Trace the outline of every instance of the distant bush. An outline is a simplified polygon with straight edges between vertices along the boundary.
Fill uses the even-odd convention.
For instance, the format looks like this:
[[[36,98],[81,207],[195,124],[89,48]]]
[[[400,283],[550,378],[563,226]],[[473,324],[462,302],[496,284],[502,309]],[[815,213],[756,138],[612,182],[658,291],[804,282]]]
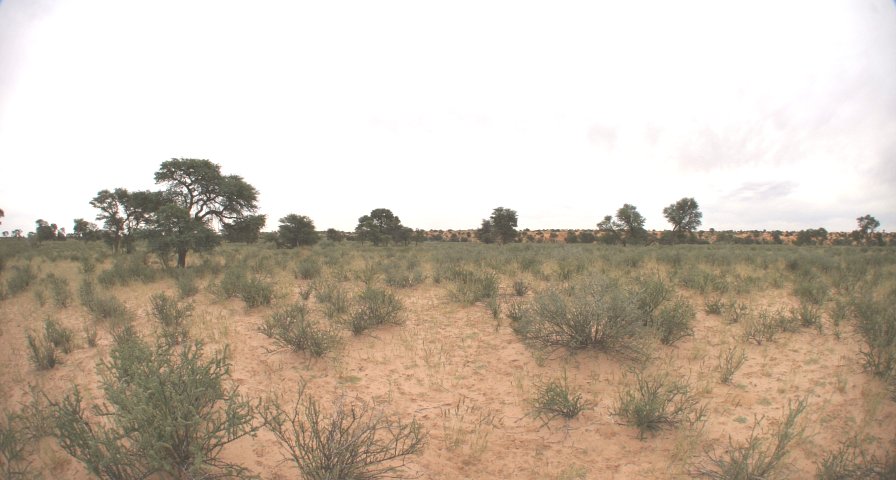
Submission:
[[[299,261],[296,266],[295,273],[296,278],[308,280],[317,278],[321,275],[323,268],[318,259],[312,256],[306,256]]]
[[[256,407],[238,393],[236,387],[224,384],[231,370],[225,350],[207,358],[200,343],[188,344],[174,349],[163,344],[153,348],[137,336],[128,326],[115,335],[110,360],[101,362],[100,371],[106,404],[93,406],[88,415],[77,387],[60,401],[52,404],[56,435],[62,448],[85,465],[92,474],[107,479],[160,478],[205,478],[246,474],[246,468],[220,460],[219,454],[226,445],[259,429],[256,419]]]
[[[127,255],[118,257],[110,268],[100,273],[97,277],[97,281],[102,285],[108,287],[118,285],[124,286],[136,281],[147,283],[157,280],[159,276],[159,271],[148,266],[143,263],[142,258],[136,255]]]

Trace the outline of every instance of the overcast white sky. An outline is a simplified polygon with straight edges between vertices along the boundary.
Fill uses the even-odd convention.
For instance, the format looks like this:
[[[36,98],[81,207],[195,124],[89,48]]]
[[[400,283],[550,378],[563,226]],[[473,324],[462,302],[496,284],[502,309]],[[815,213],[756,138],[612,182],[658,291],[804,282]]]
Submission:
[[[682,197],[695,197],[703,210],[705,229],[854,229],[856,216],[872,213],[888,231],[896,227],[896,9],[892,0],[795,1],[755,0],[572,2],[407,1],[307,2],[241,1],[1,0],[0,5],[0,206],[5,212],[0,230],[32,230],[38,217],[70,229],[74,217],[95,218],[88,201],[103,188],[155,189],[152,178],[160,163],[173,157],[205,158],[221,165],[225,174],[239,174],[260,191],[260,209],[272,230],[286,213],[309,215],[319,228],[353,229],[359,217],[375,208],[390,208],[408,227],[473,229],[499,205],[518,210],[521,228],[589,228],[627,202],[636,205],[653,229],[668,228],[661,209]]]

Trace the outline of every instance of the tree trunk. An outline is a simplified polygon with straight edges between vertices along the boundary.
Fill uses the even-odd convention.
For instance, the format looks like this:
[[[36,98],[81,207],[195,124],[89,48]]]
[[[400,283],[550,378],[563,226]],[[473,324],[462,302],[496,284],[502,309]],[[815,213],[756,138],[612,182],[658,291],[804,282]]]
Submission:
[[[187,253],[187,249],[178,249],[178,256],[177,267],[180,268],[185,268],[185,265]]]

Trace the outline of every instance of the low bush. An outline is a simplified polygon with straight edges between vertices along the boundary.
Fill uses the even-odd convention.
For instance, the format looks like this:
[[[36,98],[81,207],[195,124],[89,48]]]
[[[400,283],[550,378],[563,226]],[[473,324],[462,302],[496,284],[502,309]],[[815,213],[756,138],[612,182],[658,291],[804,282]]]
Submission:
[[[266,319],[259,329],[265,335],[276,340],[279,346],[291,349],[296,352],[305,351],[314,356],[322,356],[339,345],[340,339],[338,332],[331,328],[323,328],[307,318],[308,312],[306,305],[297,303],[278,310]]]
[[[118,256],[110,268],[100,273],[97,277],[97,282],[101,285],[108,287],[118,285],[125,286],[137,281],[144,283],[149,283],[159,279],[159,271],[145,264],[140,256],[134,255]]]
[[[608,284],[589,286],[586,292],[569,297],[553,291],[538,295],[530,305],[527,314],[512,327],[525,339],[539,345],[550,348],[586,349],[592,348],[630,360],[641,361],[649,355],[645,347],[643,329],[638,312],[634,309],[630,300],[620,289]]]
[[[323,270],[323,267],[317,258],[312,256],[306,256],[297,263],[295,270],[295,278],[300,279],[311,280],[320,277]]]
[[[169,296],[164,293],[157,293],[150,297],[151,314],[159,323],[161,330],[159,337],[167,343],[171,345],[177,345],[189,338],[189,321],[193,311],[193,305],[179,302],[174,298]]]
[[[787,411],[778,426],[769,437],[762,437],[757,431],[762,419],[757,419],[750,435],[745,442],[736,444],[729,438],[729,447],[724,453],[718,454],[714,451],[708,453],[709,465],[698,467],[697,475],[718,480],[747,480],[772,478],[782,465],[792,445],[802,437],[804,430],[798,423],[799,417],[804,413],[807,406],[806,398],[793,402],[788,402]]]
[[[373,287],[366,287],[354,300],[354,306],[349,314],[348,323],[353,334],[360,334],[370,328],[387,324],[398,324],[403,323],[399,316],[404,307],[394,294],[385,290]]]
[[[835,450],[827,453],[817,465],[815,479],[820,480],[887,480],[896,478],[896,456],[891,454],[882,459],[864,450],[858,438],[854,438],[845,442]]]
[[[341,286],[337,283],[332,281],[326,281],[324,282],[316,282],[313,286],[317,302],[324,306],[326,317],[331,320],[335,320],[339,318],[344,314],[348,312],[350,305],[350,298],[348,292]]]
[[[31,464],[28,458],[28,451],[27,432],[18,415],[7,412],[0,420],[0,477],[11,480],[33,478],[29,472]]]
[[[733,376],[745,363],[747,358],[746,352],[742,349],[734,346],[726,350],[720,352],[718,360],[719,374],[719,379],[722,384],[730,384]]]
[[[513,282],[512,286],[515,295],[519,297],[525,296],[528,292],[530,288],[528,284],[524,280],[518,279]]]
[[[29,262],[23,265],[16,265],[12,266],[10,275],[7,281],[5,294],[8,296],[13,296],[25,290],[35,282],[38,277],[36,272]]]
[[[27,341],[29,358],[38,370],[48,370],[54,368],[60,361],[57,351],[56,346],[44,336],[27,333]]]
[[[55,306],[61,308],[66,308],[71,304],[72,298],[71,290],[67,279],[63,277],[59,277],[52,273],[48,273],[45,277],[44,280],[48,286]]]
[[[84,464],[92,474],[108,479],[159,478],[204,478],[246,474],[244,467],[226,462],[218,457],[223,447],[237,439],[255,432],[261,427],[256,420],[257,407],[241,396],[236,387],[226,385],[230,370],[226,349],[207,358],[200,343],[186,344],[176,349],[162,343],[152,348],[128,326],[116,332],[109,360],[102,362],[99,368],[106,403],[85,409],[78,387],[58,402],[52,403],[55,424],[54,433],[63,449]]]
[[[79,297],[82,304],[91,314],[95,319],[109,321],[113,327],[131,321],[131,313],[124,304],[113,295],[102,295],[97,292],[95,284],[89,279],[85,279],[81,284],[79,288]]]
[[[455,300],[462,303],[471,304],[497,296],[499,292],[499,281],[498,276],[495,272],[489,271],[481,271],[481,272],[462,269],[455,272],[452,279],[453,283],[451,294]]]
[[[647,433],[654,433],[662,429],[675,427],[684,422],[702,419],[705,414],[705,407],[700,408],[698,399],[692,392],[689,384],[671,378],[665,374],[647,374],[635,371],[634,376],[634,383],[621,388],[618,393],[616,402],[611,410],[611,414],[620,418],[626,424],[636,427],[639,432],[639,439],[643,439]]]
[[[44,331],[46,340],[51,344],[66,354],[71,353],[74,348],[74,335],[72,330],[58,323],[55,319],[48,317],[44,323]]]
[[[694,309],[688,301],[682,298],[678,298],[669,305],[664,306],[652,317],[651,326],[657,331],[661,343],[665,345],[671,345],[684,338],[689,336],[693,336],[694,332],[692,324],[696,316]]]
[[[570,387],[565,370],[562,377],[544,382],[538,382],[534,385],[535,395],[530,401],[531,410],[530,414],[536,418],[540,419],[545,425],[555,418],[560,417],[567,419],[573,419],[584,410],[592,408],[593,404],[585,399],[581,393]]]
[[[320,403],[313,397],[304,393],[304,385],[291,409],[283,409],[277,399],[271,400],[263,411],[264,423],[277,439],[289,458],[294,462],[303,478],[311,480],[352,479],[362,480],[386,478],[396,478],[402,471],[406,457],[421,451],[425,445],[426,435],[416,420],[406,423],[393,417],[361,400],[350,401],[343,397],[337,401],[330,411],[324,411]]]

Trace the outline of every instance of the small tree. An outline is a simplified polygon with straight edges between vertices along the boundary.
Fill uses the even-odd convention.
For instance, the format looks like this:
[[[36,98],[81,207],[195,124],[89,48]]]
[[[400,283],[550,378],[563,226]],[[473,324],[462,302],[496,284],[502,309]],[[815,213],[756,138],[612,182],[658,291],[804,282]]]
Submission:
[[[57,231],[58,228],[56,224],[50,224],[46,221],[42,219],[39,219],[35,221],[36,225],[35,234],[38,242],[46,241],[50,240],[51,241],[56,239]]]
[[[281,224],[278,229],[278,245],[282,245],[288,248],[294,248],[297,246],[313,245],[319,241],[319,237],[315,229],[313,221],[308,217],[295,214],[290,214],[279,220]]]
[[[663,214],[673,227],[672,230],[680,240],[687,233],[695,231],[702,224],[702,214],[696,201],[692,198],[685,197],[663,209]]]
[[[516,229],[518,222],[517,212],[511,209],[499,207],[494,209],[489,219],[483,219],[481,228],[476,233],[477,238],[484,243],[490,243],[497,242],[503,244],[513,242],[518,239],[518,233]]]
[[[388,243],[390,239],[393,239],[403,227],[399,218],[392,213],[390,209],[379,208],[371,211],[370,215],[365,215],[359,218],[355,231],[360,242],[369,241],[377,246]]]
[[[131,192],[123,188],[117,188],[112,191],[108,190],[101,190],[90,202],[91,206],[100,210],[95,219],[102,220],[114,253],[120,252],[123,246],[127,253],[131,253],[133,249],[133,242],[137,232],[151,221],[153,213],[163,204],[162,192],[142,191]]]
[[[82,218],[76,218],[73,222],[74,224],[72,232],[76,238],[87,241],[91,241],[99,238],[99,231],[97,225]]]
[[[874,217],[869,214],[856,219],[857,221],[858,229],[852,233],[853,239],[859,242],[863,242],[867,244],[871,244],[874,237],[874,233],[877,228],[880,227],[880,222]]]
[[[345,235],[341,232],[333,228],[329,228],[326,232],[326,239],[330,241],[337,242],[345,240]]]

